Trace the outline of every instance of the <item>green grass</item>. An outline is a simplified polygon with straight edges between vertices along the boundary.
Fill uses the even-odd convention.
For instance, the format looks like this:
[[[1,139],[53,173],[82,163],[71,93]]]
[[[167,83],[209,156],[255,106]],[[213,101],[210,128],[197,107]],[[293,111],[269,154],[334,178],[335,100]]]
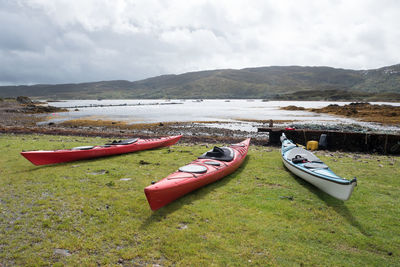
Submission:
[[[191,193],[155,212],[150,211],[143,190],[152,181],[161,179],[195,158],[210,148],[199,145],[178,144],[172,147],[111,157],[47,166],[35,166],[18,154],[21,150],[70,148],[75,146],[105,143],[108,139],[75,137],[24,135],[0,135],[0,266],[65,265],[77,266],[112,265],[143,266],[157,264],[164,266],[211,266],[271,265],[276,266],[400,266],[400,260],[400,162],[399,158],[363,155],[357,160],[353,158],[354,154],[335,153],[330,157],[319,151],[319,155],[337,174],[350,178],[357,175],[359,182],[351,199],[346,202],[336,200],[290,174],[283,166],[278,149],[252,146],[242,167],[233,174],[217,182]],[[56,249],[67,250],[67,256],[56,253]],[[140,164],[141,160],[151,163],[147,165]],[[120,178],[132,178],[126,182]]]

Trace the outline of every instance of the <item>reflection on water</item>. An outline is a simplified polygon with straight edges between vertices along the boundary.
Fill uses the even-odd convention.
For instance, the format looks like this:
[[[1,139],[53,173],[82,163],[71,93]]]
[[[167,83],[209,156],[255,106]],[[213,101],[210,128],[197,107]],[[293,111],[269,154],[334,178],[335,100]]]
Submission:
[[[52,102],[48,104],[59,107],[68,107],[70,111],[68,112],[59,113],[56,118],[52,118],[48,121],[58,122],[67,120],[85,118],[96,119],[125,121],[129,123],[182,122],[194,121],[199,122],[219,121],[220,122],[240,122],[243,120],[288,120],[309,123],[324,124],[328,123],[361,124],[366,124],[350,119],[324,114],[320,114],[304,111],[299,111],[281,110],[278,108],[293,105],[308,108],[317,108],[324,107],[332,103],[340,105],[344,105],[351,102],[298,101],[271,101],[265,102],[261,100],[241,100],[232,99],[228,100],[206,100],[202,101],[190,100],[82,100],[68,100],[60,102]],[[400,103],[387,103],[393,105],[400,105]]]

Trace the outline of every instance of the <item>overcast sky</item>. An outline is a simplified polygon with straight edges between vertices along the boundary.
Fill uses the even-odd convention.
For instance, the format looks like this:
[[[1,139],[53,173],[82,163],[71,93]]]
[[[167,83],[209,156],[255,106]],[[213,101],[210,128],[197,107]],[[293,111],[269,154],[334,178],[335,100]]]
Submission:
[[[327,66],[355,69],[371,69],[400,63],[400,0],[308,0],[208,0],[38,0],[0,0],[0,84],[25,84],[83,82],[122,79],[132,81],[165,74],[176,74],[192,71],[226,68],[239,68],[280,65]]]

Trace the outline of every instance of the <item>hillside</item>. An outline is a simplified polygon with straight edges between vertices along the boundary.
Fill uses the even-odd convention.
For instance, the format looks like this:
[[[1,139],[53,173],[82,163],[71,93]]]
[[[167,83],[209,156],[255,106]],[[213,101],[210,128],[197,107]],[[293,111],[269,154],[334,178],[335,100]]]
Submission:
[[[400,64],[373,70],[352,70],[327,67],[276,66],[270,67],[248,68],[239,70],[229,69],[192,72],[176,75],[164,75],[133,82],[121,80],[73,84],[58,84],[54,85],[42,84],[28,86],[24,85],[16,86],[0,86],[0,97],[13,97],[21,95],[40,98],[53,99],[92,99],[105,98],[109,99],[138,98],[254,98],[287,99],[340,100],[392,100],[396,101],[400,100]]]

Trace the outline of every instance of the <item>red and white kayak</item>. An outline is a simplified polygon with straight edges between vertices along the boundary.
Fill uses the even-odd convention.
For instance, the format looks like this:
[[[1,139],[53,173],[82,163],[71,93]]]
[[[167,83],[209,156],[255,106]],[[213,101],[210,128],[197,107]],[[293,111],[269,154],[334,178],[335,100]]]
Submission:
[[[140,138],[116,141],[104,145],[96,146],[83,146],[70,149],[47,151],[27,151],[21,152],[21,155],[36,165],[43,165],[67,162],[93,158],[114,155],[162,147],[170,146],[178,142],[182,135],[177,136],[173,136],[150,139],[140,139]]]
[[[196,160],[187,165],[182,167],[177,171],[171,174],[165,178],[145,188],[144,191],[150,206],[152,210],[156,210],[162,207],[188,193],[194,190],[216,181],[234,172],[243,162],[247,154],[250,142],[250,138],[239,143],[220,148],[216,147],[212,150],[205,153]]]

